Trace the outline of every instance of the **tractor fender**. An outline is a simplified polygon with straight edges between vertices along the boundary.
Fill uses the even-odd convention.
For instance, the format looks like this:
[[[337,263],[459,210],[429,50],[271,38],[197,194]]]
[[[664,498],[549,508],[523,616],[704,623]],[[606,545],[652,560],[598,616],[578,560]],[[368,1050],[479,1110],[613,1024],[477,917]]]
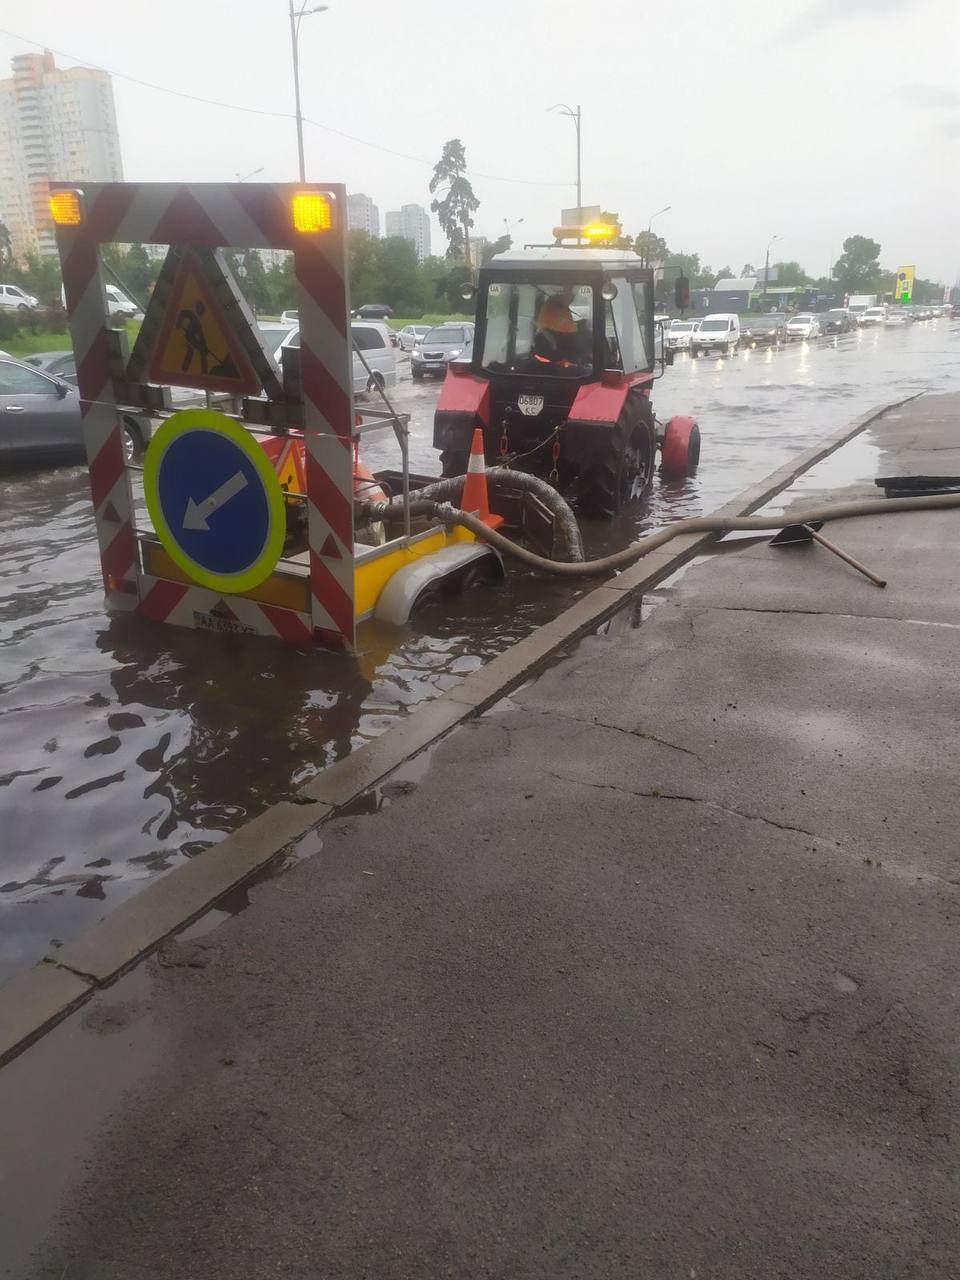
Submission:
[[[394,574],[383,588],[374,608],[374,617],[379,620],[400,625],[406,624],[417,598],[425,588],[459,573],[472,563],[493,557],[499,566],[499,576],[503,575],[503,566],[498,553],[491,547],[479,542],[454,543],[407,565]]]
[[[490,383],[474,374],[469,366],[456,368],[451,364],[448,368],[434,415],[434,448],[438,450],[469,450],[473,430],[478,426],[486,428],[490,420]]]
[[[561,430],[562,456],[565,462],[581,465],[605,444],[604,438],[621,418],[629,393],[639,391],[647,398],[650,390],[639,381],[615,376],[607,380],[606,376],[601,381],[584,385],[579,390],[570,410],[568,419]]]

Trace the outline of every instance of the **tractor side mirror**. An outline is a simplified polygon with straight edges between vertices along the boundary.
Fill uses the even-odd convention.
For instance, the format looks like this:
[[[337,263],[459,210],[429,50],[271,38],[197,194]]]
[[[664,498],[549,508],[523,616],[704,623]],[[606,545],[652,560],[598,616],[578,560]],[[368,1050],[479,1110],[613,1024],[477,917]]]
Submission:
[[[603,283],[601,290],[601,295],[604,300],[608,302],[614,301],[618,295],[618,288],[614,281],[607,281]]]
[[[463,300],[469,302],[475,299],[477,292],[476,286],[470,282],[466,282],[460,286],[460,295]]]

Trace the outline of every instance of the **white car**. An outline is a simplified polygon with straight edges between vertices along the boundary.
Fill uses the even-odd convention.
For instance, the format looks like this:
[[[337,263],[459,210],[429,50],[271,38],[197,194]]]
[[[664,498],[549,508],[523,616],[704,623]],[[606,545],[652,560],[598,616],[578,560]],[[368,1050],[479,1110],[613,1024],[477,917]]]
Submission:
[[[353,390],[355,395],[371,391],[377,386],[384,388],[395,386],[397,381],[396,360],[390,340],[390,329],[385,323],[377,321],[354,321],[350,326],[353,343]],[[298,326],[289,330],[275,351],[276,361],[281,364],[281,353],[284,348],[300,348],[300,331]],[[369,374],[358,354],[358,350],[362,352],[369,370]]]
[[[699,329],[701,321],[695,320],[684,320],[674,319],[665,333],[667,348],[673,350],[689,350],[693,334]]]
[[[432,326],[420,324],[409,324],[399,330],[398,335],[400,348],[404,351],[412,351],[415,346],[420,343],[430,330]]]
[[[22,290],[18,285],[0,285],[0,308],[11,310],[28,311],[36,309],[39,305],[38,299]]]
[[[820,322],[817,316],[810,314],[799,314],[789,319],[786,327],[788,339],[797,339],[808,340],[819,336],[821,332]]]
[[[882,306],[867,308],[859,318],[859,322],[862,327],[867,327],[875,325],[885,325],[887,316],[887,308]]]
[[[280,319],[280,323],[285,326],[290,327],[295,326],[299,324],[299,312],[296,310],[286,310],[281,313]]]
[[[706,316],[699,322],[699,326],[691,336],[689,347],[691,357],[697,357],[700,353],[713,352],[730,356],[738,349],[740,338],[740,327],[738,315],[733,313],[713,313]]]

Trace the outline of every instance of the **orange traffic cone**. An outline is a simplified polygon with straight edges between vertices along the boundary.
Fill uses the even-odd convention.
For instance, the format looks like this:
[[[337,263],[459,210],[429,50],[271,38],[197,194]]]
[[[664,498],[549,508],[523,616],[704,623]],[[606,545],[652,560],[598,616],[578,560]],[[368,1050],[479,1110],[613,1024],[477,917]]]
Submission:
[[[504,517],[490,512],[485,467],[484,438],[482,429],[478,428],[474,432],[461,501],[461,510],[477,515],[489,528],[498,528],[503,522]]]

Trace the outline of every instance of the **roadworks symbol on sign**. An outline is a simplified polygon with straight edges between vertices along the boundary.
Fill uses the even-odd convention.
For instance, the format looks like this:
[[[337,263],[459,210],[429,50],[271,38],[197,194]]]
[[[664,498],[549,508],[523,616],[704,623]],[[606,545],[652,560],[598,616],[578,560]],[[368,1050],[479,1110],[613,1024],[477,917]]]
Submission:
[[[186,250],[181,257],[170,293],[166,300],[160,330],[147,371],[151,382],[238,394],[257,395],[262,388],[249,356],[239,340],[199,261],[191,250]]]

